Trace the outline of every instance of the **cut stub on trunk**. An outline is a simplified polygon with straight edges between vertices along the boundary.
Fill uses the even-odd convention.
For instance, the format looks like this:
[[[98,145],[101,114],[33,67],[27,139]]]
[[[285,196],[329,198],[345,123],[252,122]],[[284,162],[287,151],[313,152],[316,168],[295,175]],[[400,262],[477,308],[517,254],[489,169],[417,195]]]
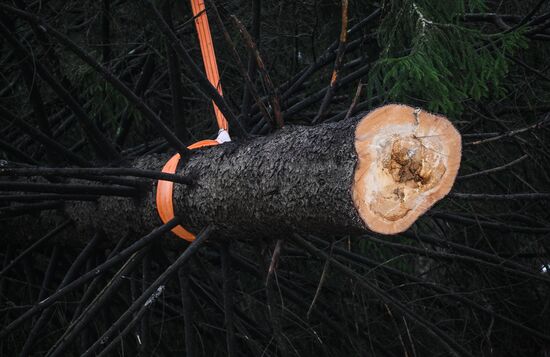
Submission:
[[[361,217],[370,230],[384,234],[393,234],[401,232],[410,227],[418,217],[449,192],[454,182],[461,161],[461,135],[445,117],[435,115],[404,105],[387,105],[369,113],[357,124],[355,146],[358,156],[352,193],[354,203]]]

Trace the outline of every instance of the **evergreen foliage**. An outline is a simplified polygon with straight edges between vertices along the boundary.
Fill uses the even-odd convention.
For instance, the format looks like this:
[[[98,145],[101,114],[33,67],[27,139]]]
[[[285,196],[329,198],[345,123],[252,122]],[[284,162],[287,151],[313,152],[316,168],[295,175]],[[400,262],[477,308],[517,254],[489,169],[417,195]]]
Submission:
[[[509,32],[498,32],[490,35],[477,28],[468,27],[461,22],[466,11],[478,11],[485,8],[483,1],[474,1],[386,0],[383,5],[383,18],[378,33],[378,40],[382,50],[380,56],[374,64],[369,77],[368,85],[370,96],[380,93],[388,100],[420,105],[432,111],[445,113],[452,117],[458,117],[463,111],[465,102],[486,99],[502,99],[507,92],[507,86],[504,80],[509,71],[510,59],[518,50],[527,48],[527,41],[523,36],[521,27]]]

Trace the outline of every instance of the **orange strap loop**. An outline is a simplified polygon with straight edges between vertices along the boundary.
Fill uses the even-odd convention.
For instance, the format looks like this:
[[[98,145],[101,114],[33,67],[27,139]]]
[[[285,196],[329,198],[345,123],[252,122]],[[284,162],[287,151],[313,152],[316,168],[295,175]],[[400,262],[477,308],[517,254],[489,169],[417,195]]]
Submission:
[[[221,96],[223,94],[220,81],[216,58],[210,29],[207,14],[206,15],[204,0],[191,0],[191,4],[196,27],[199,38],[199,42],[207,77],[211,84],[216,87]],[[228,130],[228,124],[226,119],[213,101],[214,110],[218,125],[220,129]]]
[[[191,0],[192,9],[200,44],[201,51],[206,72],[207,77],[211,84],[216,87],[221,96],[223,95],[219,75],[213,43],[207,16],[205,9],[204,0]],[[166,223],[174,218],[173,195],[173,187],[174,183],[170,181],[159,180],[157,184],[156,203],[158,213],[163,223]],[[218,140],[202,140],[187,147],[191,149],[217,145],[226,141],[230,141],[228,134],[228,122],[213,101],[214,110],[218,126],[220,130],[218,136]],[[162,172],[175,174],[180,158],[180,154],[175,154],[163,167]],[[172,229],[172,232],[178,236],[188,241],[194,241],[195,235],[183,228],[180,224]]]
[[[157,184],[156,203],[158,213],[163,223],[166,223],[174,218],[173,195],[173,187],[174,183],[170,181],[159,180]],[[161,172],[163,172],[175,174],[180,158],[180,154],[176,154],[166,163]],[[188,231],[180,225],[172,228],[172,232],[178,236],[188,241],[192,241],[195,239],[195,235]],[[218,145],[220,143],[215,140],[203,140],[188,146],[188,149],[194,149],[203,147]]]

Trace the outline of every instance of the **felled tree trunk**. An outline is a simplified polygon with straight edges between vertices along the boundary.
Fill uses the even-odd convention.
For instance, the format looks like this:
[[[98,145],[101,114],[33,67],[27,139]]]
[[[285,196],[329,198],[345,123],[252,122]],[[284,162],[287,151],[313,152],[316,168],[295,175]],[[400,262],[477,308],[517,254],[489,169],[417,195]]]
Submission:
[[[190,186],[174,184],[173,198],[175,214],[183,218],[183,226],[193,233],[210,224],[215,224],[224,236],[279,237],[298,231],[326,234],[339,233],[356,233],[369,230],[385,234],[393,234],[406,230],[421,215],[449,192],[456,176],[461,156],[461,142],[459,134],[447,119],[401,105],[389,105],[345,121],[310,127],[287,127],[268,137],[263,137],[244,143],[232,143],[196,150],[188,162],[180,164],[176,173],[196,179],[196,184]],[[82,202],[71,205],[68,213],[83,227],[89,226],[116,231],[145,231],[160,224],[155,205],[155,183],[149,193],[141,199],[102,197],[99,203]],[[157,155],[140,158],[134,166],[150,169],[160,170],[170,155]]]

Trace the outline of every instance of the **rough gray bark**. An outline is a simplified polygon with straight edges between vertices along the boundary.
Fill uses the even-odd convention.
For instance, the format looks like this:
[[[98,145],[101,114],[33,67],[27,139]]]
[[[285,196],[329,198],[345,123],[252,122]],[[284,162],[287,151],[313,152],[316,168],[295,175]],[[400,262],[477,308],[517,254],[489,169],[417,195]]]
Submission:
[[[210,224],[217,225],[219,234],[229,237],[280,237],[292,232],[301,231],[324,234],[331,233],[351,233],[363,231],[367,228],[359,216],[353,203],[351,194],[357,157],[354,146],[356,125],[363,115],[345,121],[310,127],[289,126],[268,137],[263,137],[243,143],[228,143],[218,146],[195,150],[188,162],[180,164],[177,173],[196,178],[196,184],[191,186],[174,184],[174,213],[182,217],[186,229],[195,232]],[[154,203],[156,182],[151,185],[151,190],[139,199],[103,197],[97,202],[81,202],[68,204],[66,211],[76,222],[80,229],[103,229],[111,236],[119,236],[130,232],[143,233],[161,224]],[[143,157],[136,161],[133,166],[150,169],[160,170],[171,155],[165,154]]]
[[[386,234],[394,234],[406,230],[421,215],[450,191],[460,164],[461,150],[461,136],[447,119],[404,105],[388,105],[340,122],[308,127],[288,126],[271,135],[240,143],[233,142],[195,150],[187,162],[181,163],[175,174],[191,180],[192,184],[174,184],[173,199],[175,215],[182,218],[183,227],[195,233],[208,226],[215,225],[220,236],[229,237],[279,239],[297,231],[318,234],[353,234],[370,230]],[[89,201],[65,203],[64,213],[74,220],[83,240],[89,239],[86,232],[105,231],[110,238],[118,239],[128,234],[144,235],[161,224],[155,202],[157,182],[148,181],[140,197],[125,197],[102,196],[97,202]],[[162,154],[141,157],[130,165],[136,168],[160,171],[172,155]],[[21,231],[32,230],[32,226],[45,227],[43,221],[27,224],[19,222]],[[51,219],[51,214],[42,214],[39,219]]]

